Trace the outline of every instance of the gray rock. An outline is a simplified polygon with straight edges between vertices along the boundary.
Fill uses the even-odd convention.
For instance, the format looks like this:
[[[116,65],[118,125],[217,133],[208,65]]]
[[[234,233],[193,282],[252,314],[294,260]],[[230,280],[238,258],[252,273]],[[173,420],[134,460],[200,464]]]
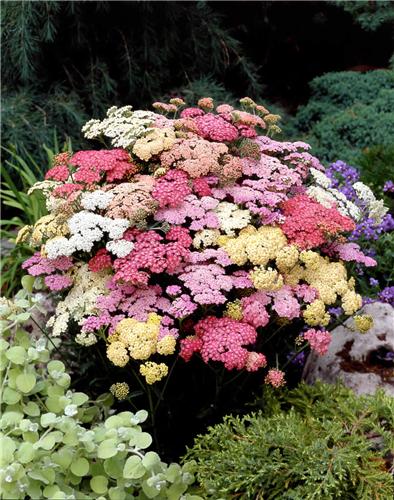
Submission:
[[[317,379],[329,383],[334,383],[339,380],[359,394],[373,394],[379,387],[394,396],[394,359],[390,356],[394,355],[394,308],[388,304],[377,302],[365,306],[361,313],[370,314],[374,319],[374,325],[367,333],[363,334],[352,330],[353,321],[350,317],[343,325],[339,326],[332,331],[332,341],[326,355],[321,356],[311,353],[304,368],[303,377],[307,383],[314,383]]]

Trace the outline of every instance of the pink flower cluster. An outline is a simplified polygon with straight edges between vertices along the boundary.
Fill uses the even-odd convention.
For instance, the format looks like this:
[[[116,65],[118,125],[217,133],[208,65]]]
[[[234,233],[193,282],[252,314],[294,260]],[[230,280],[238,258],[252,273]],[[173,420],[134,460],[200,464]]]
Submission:
[[[99,182],[104,173],[108,182],[112,182],[124,178],[126,174],[132,175],[136,173],[138,169],[131,161],[130,155],[123,149],[113,149],[111,150],[89,151],[80,151],[73,155],[70,160],[70,164],[76,167],[77,169],[74,175],[74,179],[79,182],[90,184]]]
[[[265,378],[265,382],[267,385],[271,385],[275,388],[279,388],[285,385],[285,375],[283,371],[276,369],[270,369],[267,374]]]
[[[332,337],[330,333],[326,331],[321,331],[313,329],[309,329],[303,334],[303,338],[309,342],[311,349],[321,356],[326,354],[332,339]]]
[[[195,122],[197,124],[198,134],[205,139],[221,142],[231,142],[238,138],[238,129],[219,115],[215,115],[210,113],[196,117]]]
[[[376,260],[370,257],[365,255],[361,250],[359,245],[352,242],[340,244],[334,244],[327,248],[327,252],[329,255],[336,254],[340,257],[339,258],[345,261],[351,261],[361,263],[368,267],[372,267],[377,265]]]
[[[306,195],[297,195],[285,201],[282,205],[283,214],[286,218],[282,226],[282,229],[290,241],[296,244],[299,248],[308,249],[321,246],[327,241],[327,238],[334,236],[339,233],[355,229],[355,223],[349,218],[340,214],[336,208],[326,208],[318,202]]]
[[[154,231],[141,232],[137,230],[132,230],[125,235],[125,239],[134,242],[134,247],[131,253],[127,257],[115,259],[113,266],[115,273],[115,279],[119,281],[145,285],[148,283],[151,274],[156,274],[166,272],[171,274],[186,260],[189,254],[189,248],[192,241],[187,229],[182,227],[174,227],[166,233],[165,238],[167,241],[163,243],[164,238]]]
[[[111,150],[100,150],[80,151],[76,153],[70,158],[68,154],[62,154],[55,157],[54,161],[55,165],[46,174],[45,179],[61,182],[66,182],[69,178],[73,179],[74,183],[68,183],[63,186],[61,191],[57,190],[56,192],[58,196],[62,196],[68,192],[82,189],[84,185],[90,185],[99,183],[103,178],[104,174],[107,182],[111,182],[122,179],[127,175],[134,175],[138,170],[137,166],[132,163],[129,153],[123,149],[113,149]],[[83,185],[78,188],[76,183],[80,183]]]
[[[157,200],[161,208],[166,207],[171,207],[173,208],[181,205],[186,196],[192,193],[189,183],[187,174],[181,170],[171,170],[162,177],[158,179],[152,192],[153,198]]]
[[[243,346],[253,344],[257,338],[257,332],[253,327],[242,322],[227,318],[217,318],[212,316],[208,316],[198,322],[195,326],[195,336],[181,340],[181,347],[180,356],[187,361],[189,361],[194,352],[199,352],[202,358],[206,363],[210,360],[220,362],[224,364],[225,368],[229,370],[236,369],[240,370],[244,368],[250,371],[255,371],[258,367],[262,367],[266,365],[266,361],[265,356],[258,353],[250,358],[251,353]]]
[[[28,259],[22,264],[22,268],[27,270],[30,275],[35,276],[44,276],[44,284],[52,291],[59,291],[70,287],[74,283],[70,276],[59,273],[67,271],[73,267],[73,261],[68,257],[62,256],[52,260],[42,256],[38,251],[33,256]]]

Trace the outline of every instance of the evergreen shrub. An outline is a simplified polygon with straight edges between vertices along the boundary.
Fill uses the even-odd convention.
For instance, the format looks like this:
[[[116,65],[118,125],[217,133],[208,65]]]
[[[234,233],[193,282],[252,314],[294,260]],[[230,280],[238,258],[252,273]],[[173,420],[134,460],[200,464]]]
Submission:
[[[303,385],[292,391],[283,391],[277,396],[267,390],[261,402],[264,410],[243,417],[227,416],[221,424],[211,427],[205,435],[198,436],[193,447],[188,450],[185,459],[197,460],[197,476],[203,498],[222,499],[287,499],[298,500],[319,499],[391,500],[394,492],[394,484],[392,474],[392,454],[394,443],[394,400],[380,392],[373,396],[358,397],[351,391],[339,385],[335,386],[319,383],[314,386]]]

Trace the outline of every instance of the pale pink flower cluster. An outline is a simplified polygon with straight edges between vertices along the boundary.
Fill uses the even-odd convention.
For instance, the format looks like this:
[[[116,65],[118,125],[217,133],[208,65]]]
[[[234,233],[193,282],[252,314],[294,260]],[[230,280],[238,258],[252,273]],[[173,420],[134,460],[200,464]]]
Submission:
[[[321,356],[325,355],[327,352],[332,339],[332,337],[330,333],[326,331],[322,330],[323,331],[313,329],[309,329],[303,334],[303,338],[309,342],[311,349]]]

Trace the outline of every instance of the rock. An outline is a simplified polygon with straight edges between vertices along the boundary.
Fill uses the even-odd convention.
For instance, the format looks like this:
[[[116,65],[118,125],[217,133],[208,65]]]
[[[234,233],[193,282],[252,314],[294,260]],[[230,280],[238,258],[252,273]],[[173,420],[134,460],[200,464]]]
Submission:
[[[374,325],[365,335],[351,329],[354,321],[350,317],[343,325],[339,326],[332,331],[332,341],[326,355],[321,356],[311,353],[304,368],[303,377],[307,383],[313,383],[318,379],[328,383],[334,383],[339,380],[359,394],[373,394],[378,388],[382,388],[389,394],[394,396],[394,309],[391,305],[377,302],[364,306],[362,313],[369,314],[374,318]]]

